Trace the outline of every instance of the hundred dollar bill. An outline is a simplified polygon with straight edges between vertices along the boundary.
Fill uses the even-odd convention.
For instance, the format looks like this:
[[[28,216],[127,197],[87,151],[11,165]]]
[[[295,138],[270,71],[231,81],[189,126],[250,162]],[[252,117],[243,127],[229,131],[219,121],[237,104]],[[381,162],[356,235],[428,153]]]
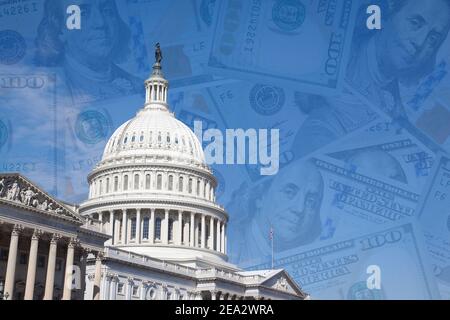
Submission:
[[[39,181],[43,188],[56,195],[57,191],[57,167],[59,163],[56,138],[61,127],[57,120],[58,115],[55,101],[56,91],[54,74],[38,74],[29,73],[25,74],[0,74],[0,171],[7,172],[18,172],[35,181]]]
[[[350,236],[363,231],[370,232],[379,226],[414,217],[419,196],[406,185],[390,179],[378,176],[374,177],[368,174],[361,172],[341,161],[324,156],[317,155],[307,159],[297,160],[282,168],[278,174],[249,185],[240,186],[226,207],[231,215],[235,217],[234,225],[230,224],[229,233],[235,233],[235,237],[229,237],[231,257],[235,263],[245,263],[260,256],[269,256],[272,251],[269,236],[271,226],[278,239],[274,248],[275,252],[282,251],[345,236]]]
[[[309,92],[313,91],[317,93],[332,92],[341,87],[350,46],[355,5],[355,1],[348,0],[330,1],[273,0],[261,1],[248,1],[229,0],[221,2],[217,9],[215,32],[208,66],[217,74],[245,80],[262,81],[272,84],[288,84]]]
[[[434,154],[430,151],[420,146],[413,137],[406,133],[395,135],[389,135],[385,133],[374,135],[372,131],[377,125],[368,128],[368,131],[354,135],[350,135],[332,146],[326,149],[326,154],[331,157],[337,159],[342,160],[350,166],[358,170],[374,176],[381,176],[396,180],[399,182],[407,184],[414,190],[420,192],[427,181],[434,159]]]
[[[101,161],[106,144],[114,132],[119,126],[135,116],[139,109],[143,107],[143,99],[139,96],[128,96],[121,99],[116,99],[104,102],[89,104],[81,108],[70,104],[59,104],[59,112],[60,124],[63,130],[58,138],[58,148],[62,156],[62,163],[58,168],[60,173],[59,188],[61,198],[73,202],[80,202],[86,200],[88,196],[89,186],[86,178],[98,162]]]
[[[450,299],[450,157],[443,155],[436,160],[433,172],[430,176],[429,182],[425,191],[421,196],[419,205],[417,211],[417,215],[425,234],[427,247],[432,258],[434,274],[439,286],[443,293],[443,298]]]
[[[52,72],[57,74],[58,96],[70,96],[74,104],[83,104],[137,94],[144,94],[143,80],[149,75],[153,58],[148,57],[143,38],[142,24],[136,20],[127,1],[110,0],[100,1],[77,1],[84,13],[80,30],[68,30],[66,24],[68,2],[55,0],[46,0],[30,1],[0,1],[0,46],[2,50],[0,57],[0,68],[11,68],[17,71],[26,66],[32,66],[44,72]]]
[[[331,97],[304,93],[283,87],[265,84],[263,83],[239,82],[207,88],[207,90],[221,122],[228,128],[257,129],[280,129],[280,168],[297,159],[301,158],[352,132],[356,132],[361,128],[377,119],[377,115],[353,96],[345,93]],[[261,178],[258,165],[247,165],[246,169],[250,179],[255,181]]]
[[[435,285],[432,273],[428,265],[428,256],[423,247],[420,235],[420,230],[412,223],[407,223],[400,225],[392,226],[365,234],[308,246],[300,247],[284,252],[275,255],[274,268],[285,269],[302,288],[315,299],[358,300],[427,299],[439,299],[440,295]],[[247,265],[246,269],[254,270],[271,269],[270,259],[263,262]]]
[[[155,43],[160,42],[164,61],[163,65],[166,78],[170,81],[171,91],[176,91],[186,87],[197,87],[208,86],[226,81],[221,77],[211,74],[205,67],[207,63],[210,50],[214,8],[220,4],[214,0],[187,0],[159,1],[151,2],[144,0],[127,0],[129,10],[134,14],[129,18],[140,21],[145,47],[149,56],[153,56]]]
[[[406,129],[429,148],[436,152],[444,149],[448,150],[450,132],[446,124],[450,121],[450,109],[444,104],[431,98],[435,89],[448,80],[448,57],[449,43],[448,34],[450,19],[450,6],[445,1],[435,0],[424,2],[411,1],[399,4],[395,1],[377,1],[362,1],[359,5],[353,37],[351,54],[347,68],[346,79],[351,89],[367,101],[369,105],[392,119]],[[366,7],[378,3],[382,8],[385,18],[382,32],[373,32],[365,27],[367,16]],[[425,22],[416,29],[412,22],[415,18]],[[433,26],[425,30],[428,21],[433,21]],[[419,35],[423,32],[423,39]]]

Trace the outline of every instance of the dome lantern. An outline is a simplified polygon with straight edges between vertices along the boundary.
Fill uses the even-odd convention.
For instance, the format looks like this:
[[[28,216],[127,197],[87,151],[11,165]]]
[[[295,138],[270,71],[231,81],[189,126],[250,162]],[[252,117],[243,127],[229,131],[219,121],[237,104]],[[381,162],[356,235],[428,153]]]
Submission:
[[[168,98],[168,81],[164,77],[161,64],[162,58],[162,53],[158,42],[155,47],[155,62],[153,66],[153,70],[151,76],[145,81],[146,97],[145,105],[145,109],[158,109],[164,111],[168,111],[167,96]]]

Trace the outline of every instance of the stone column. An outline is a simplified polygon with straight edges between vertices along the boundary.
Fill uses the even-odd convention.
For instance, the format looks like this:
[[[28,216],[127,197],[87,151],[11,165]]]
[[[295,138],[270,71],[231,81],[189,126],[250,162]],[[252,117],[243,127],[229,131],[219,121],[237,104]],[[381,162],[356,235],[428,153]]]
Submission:
[[[177,239],[176,243],[177,245],[181,245],[182,244],[183,224],[183,217],[182,212],[180,209],[178,212],[178,220]]]
[[[98,219],[100,222],[100,232],[103,232],[103,212],[99,212],[98,215]]]
[[[127,242],[127,227],[128,223],[127,218],[127,211],[128,210],[124,209],[122,211],[122,231],[121,244],[126,244]]]
[[[136,216],[136,243],[139,244],[141,243],[141,209],[137,209]]]
[[[101,276],[102,258],[102,254],[103,253],[99,252],[97,254],[95,266],[94,282],[93,293],[93,300],[100,300],[100,294]]]
[[[224,253],[225,253],[225,226],[224,222],[222,223],[221,224],[221,252]]]
[[[221,235],[220,226],[221,224],[220,219],[217,219],[216,230],[216,251],[219,251],[220,253],[221,247]]]
[[[57,243],[61,236],[54,234],[50,242],[48,261],[47,268],[46,282],[45,287],[44,300],[53,300],[54,281],[55,273],[55,268],[57,249]]]
[[[206,240],[205,235],[206,237],[206,225],[205,216],[203,213],[201,216],[201,248],[205,248],[205,244]]]
[[[26,283],[25,293],[24,300],[33,300],[34,294],[34,290],[36,274],[36,267],[37,263],[38,251],[39,239],[43,232],[39,230],[34,230],[31,240],[30,250],[28,264]]]
[[[164,244],[168,244],[169,234],[169,210],[167,209],[165,209],[165,214],[164,219],[162,225],[162,235],[161,233],[162,239],[162,243]]]
[[[194,217],[194,224],[195,228],[193,229],[195,229],[194,234],[194,245],[195,247],[199,247],[199,235],[198,228],[199,230],[198,224],[198,220],[197,222],[198,218],[196,217]]]
[[[118,279],[117,275],[113,275],[112,278],[110,294],[110,300],[116,300],[117,286]]]
[[[152,208],[151,210],[150,223],[149,221],[150,227],[149,238],[150,244],[152,244],[154,243],[155,231],[155,209]]]
[[[208,244],[208,248],[212,250],[214,249],[214,221],[213,217],[210,217],[209,222],[209,229],[210,229],[209,233]]]
[[[193,247],[194,247],[194,227],[195,213],[193,212],[191,212],[190,221],[190,246]]]
[[[15,283],[15,278],[17,255],[18,250],[19,234],[24,228],[18,225],[14,225],[11,235],[9,251],[8,258],[6,273],[5,283],[4,290],[4,300],[14,300],[13,296]]]
[[[68,244],[67,250],[67,254],[65,272],[63,295],[62,300],[71,300],[72,294],[73,271],[74,258],[74,254],[76,241],[75,239],[71,239]]]
[[[83,300],[85,299],[86,283],[86,272],[87,258],[90,251],[90,250],[83,248],[81,248],[80,263],[80,268],[81,288],[80,288]]]
[[[110,211],[109,212],[109,234],[112,238],[112,242],[114,245],[114,211],[112,210]]]

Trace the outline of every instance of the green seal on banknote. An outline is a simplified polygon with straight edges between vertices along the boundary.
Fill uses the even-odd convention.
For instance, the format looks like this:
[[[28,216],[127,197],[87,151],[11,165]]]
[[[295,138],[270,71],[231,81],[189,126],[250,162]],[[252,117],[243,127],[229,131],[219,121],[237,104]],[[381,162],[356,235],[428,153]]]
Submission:
[[[298,28],[302,25],[305,19],[306,12],[305,7],[299,0],[278,0],[272,9],[272,17],[274,22],[281,30],[286,31],[293,31]]]
[[[95,144],[108,137],[109,132],[112,126],[110,119],[104,114],[96,110],[90,110],[82,112],[78,115],[75,126],[75,131],[78,138],[83,142],[87,144]]]
[[[365,281],[361,281],[354,284],[349,288],[349,290],[347,298],[349,300],[383,300],[383,295],[381,289],[369,289],[366,282]]]
[[[259,114],[267,116],[273,115],[280,111],[284,104],[285,100],[285,95],[283,89],[276,87],[272,86],[268,86],[260,84],[256,84],[252,89],[249,97],[252,108]]]

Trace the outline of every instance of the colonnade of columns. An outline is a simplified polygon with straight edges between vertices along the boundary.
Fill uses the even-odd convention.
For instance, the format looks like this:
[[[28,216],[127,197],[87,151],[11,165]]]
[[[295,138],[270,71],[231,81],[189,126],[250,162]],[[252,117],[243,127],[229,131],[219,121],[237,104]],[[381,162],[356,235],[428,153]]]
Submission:
[[[45,244],[49,246],[48,251],[47,269],[46,271],[44,300],[53,300],[54,294],[57,251],[60,245],[67,247],[66,248],[64,282],[62,300],[69,300],[72,298],[73,282],[75,259],[75,249],[81,250],[80,265],[82,288],[84,292],[84,278],[86,267],[86,262],[88,251],[81,247],[79,241],[75,238],[64,237],[58,234],[44,231],[39,229],[33,229],[30,241],[24,300],[33,300],[36,280],[36,271],[38,259],[38,253],[39,247]],[[3,300],[10,300],[14,299],[14,294],[16,279],[17,260],[19,247],[19,240],[22,236],[25,229],[22,225],[13,225],[10,238],[9,248],[3,295]],[[96,280],[99,286],[101,278],[99,276]],[[50,241],[42,242],[43,236]]]
[[[102,211],[90,215],[93,219],[97,218],[100,222],[100,227],[102,231],[111,235],[113,245],[148,244],[171,244],[213,250],[226,255],[227,250],[226,223],[219,218],[199,213],[178,210],[160,209],[155,208],[143,209],[129,209]]]

